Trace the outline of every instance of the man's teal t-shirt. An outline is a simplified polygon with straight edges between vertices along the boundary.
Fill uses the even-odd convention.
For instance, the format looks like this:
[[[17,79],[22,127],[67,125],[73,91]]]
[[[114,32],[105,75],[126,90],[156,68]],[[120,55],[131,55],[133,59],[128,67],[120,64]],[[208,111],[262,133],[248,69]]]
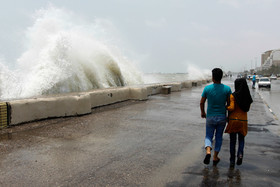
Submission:
[[[203,91],[202,96],[203,97],[207,98],[207,117],[214,116],[221,116],[226,114],[226,103],[228,96],[229,98],[231,93],[231,89],[229,86],[222,84],[212,84],[207,86],[206,86]]]

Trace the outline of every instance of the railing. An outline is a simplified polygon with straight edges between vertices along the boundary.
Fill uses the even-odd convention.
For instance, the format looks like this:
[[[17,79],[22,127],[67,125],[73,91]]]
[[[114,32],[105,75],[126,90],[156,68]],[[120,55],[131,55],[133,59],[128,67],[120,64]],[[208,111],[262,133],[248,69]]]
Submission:
[[[8,103],[4,102],[5,103],[0,103],[0,128],[4,128],[8,126],[10,123],[10,108]]]

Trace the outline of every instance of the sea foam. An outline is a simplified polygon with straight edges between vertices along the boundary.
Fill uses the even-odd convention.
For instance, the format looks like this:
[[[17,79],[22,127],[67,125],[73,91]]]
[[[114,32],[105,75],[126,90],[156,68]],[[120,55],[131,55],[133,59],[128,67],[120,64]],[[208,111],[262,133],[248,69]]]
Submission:
[[[110,39],[99,36],[105,29],[96,23],[74,22],[76,16],[64,10],[51,6],[37,12],[34,24],[25,33],[25,44],[26,50],[17,60],[13,68],[8,67],[5,61],[0,59],[0,94],[1,100],[8,99],[26,98],[43,95],[61,93],[85,91],[97,88],[102,88],[138,84],[142,83],[142,75],[138,70],[133,62],[125,57],[118,46],[110,42]]]

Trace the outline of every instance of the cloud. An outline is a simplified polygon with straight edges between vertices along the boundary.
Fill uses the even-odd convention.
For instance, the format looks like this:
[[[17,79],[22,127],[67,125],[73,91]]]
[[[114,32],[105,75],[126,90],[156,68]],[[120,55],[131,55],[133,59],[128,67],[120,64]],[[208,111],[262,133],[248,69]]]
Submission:
[[[274,2],[277,0],[243,0],[245,1],[240,1],[245,3],[248,4],[269,4]]]
[[[192,22],[190,23],[192,28],[199,32],[205,33],[210,32],[213,30],[209,27],[205,25],[195,22]]]
[[[261,5],[265,6],[266,5],[274,3],[277,0],[218,0],[218,3],[224,4],[230,6],[234,8],[240,8],[244,6]]]
[[[219,0],[218,2],[222,4],[225,4],[235,8],[240,8],[241,5],[239,0]]]
[[[201,38],[199,39],[200,45],[211,47],[223,47],[227,45],[227,42],[224,40],[220,38],[212,37],[203,37],[205,38]]]
[[[151,28],[158,29],[160,29],[166,26],[164,25],[167,25],[167,22],[165,18],[161,18],[157,20],[147,20],[145,21],[145,25]]]
[[[261,32],[254,30],[242,30],[244,31],[240,31],[239,34],[242,38],[263,38],[267,36],[265,35]]]

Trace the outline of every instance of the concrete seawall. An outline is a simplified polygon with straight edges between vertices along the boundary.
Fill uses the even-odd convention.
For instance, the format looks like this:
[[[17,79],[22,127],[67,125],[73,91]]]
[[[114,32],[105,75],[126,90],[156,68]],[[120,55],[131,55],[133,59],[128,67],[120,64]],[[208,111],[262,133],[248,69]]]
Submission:
[[[129,100],[147,100],[150,95],[161,94],[166,87],[171,88],[170,92],[179,91],[182,89],[190,88],[194,86],[200,86],[210,81],[208,80],[196,80],[194,81],[190,81],[167,83],[153,84],[149,84],[133,86],[111,88],[94,90],[86,92],[73,93],[58,95],[49,96],[37,98],[17,100],[12,101],[8,102],[10,108],[9,117],[9,125],[15,125],[28,122],[50,118],[71,116],[82,115],[91,113],[92,108],[103,106]]]

